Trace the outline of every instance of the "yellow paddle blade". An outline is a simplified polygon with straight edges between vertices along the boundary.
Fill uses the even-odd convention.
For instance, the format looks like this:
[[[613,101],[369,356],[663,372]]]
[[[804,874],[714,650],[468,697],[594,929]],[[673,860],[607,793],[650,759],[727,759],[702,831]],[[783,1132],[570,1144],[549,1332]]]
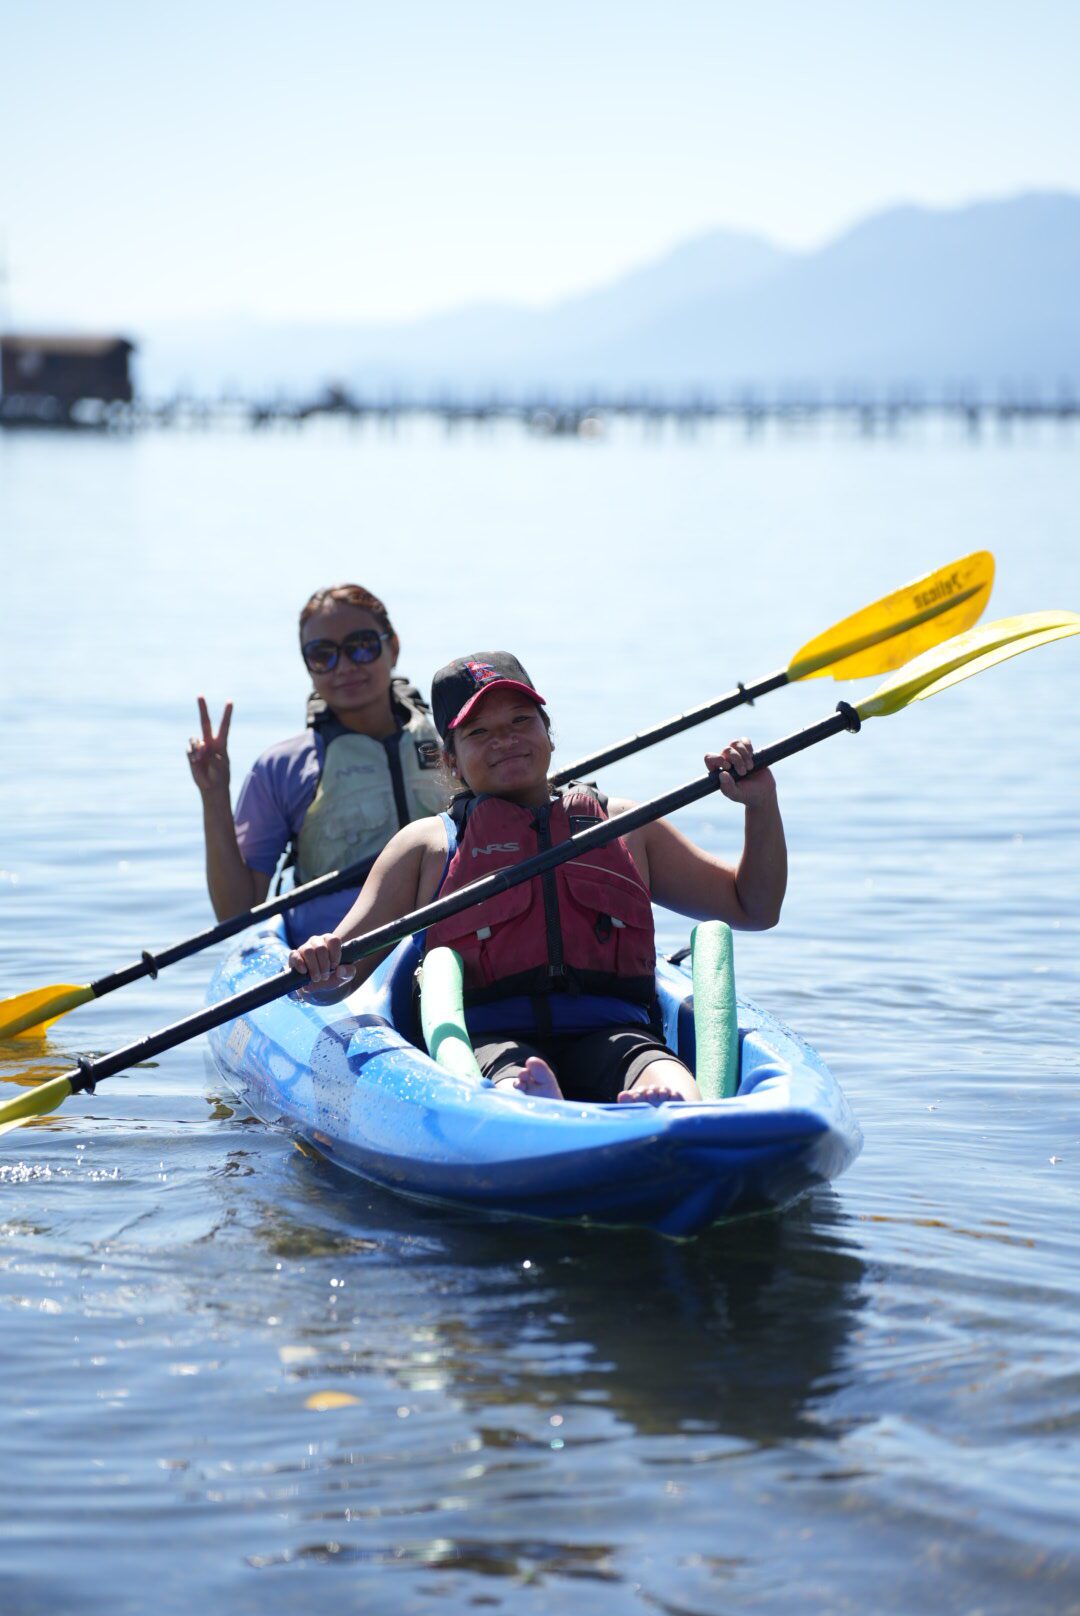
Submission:
[[[974,625],[988,602],[994,576],[994,558],[989,552],[980,550],[916,580],[840,622],[801,647],[787,667],[789,681],[830,675],[839,680],[881,675],[902,666],[913,657]]]
[[[925,699],[999,662],[1036,647],[1080,632],[1080,614],[1069,612],[1038,612],[1002,619],[956,637],[926,653],[902,669],[870,695],[854,705],[861,718],[891,714],[915,700]]]
[[[52,1022],[68,1012],[92,999],[94,995],[91,987],[66,984],[55,984],[16,995],[0,1002],[0,1040],[31,1032],[41,1035]]]
[[[36,1117],[45,1115],[58,1108],[72,1092],[69,1080],[64,1077],[56,1077],[35,1087],[26,1090],[13,1099],[0,1104],[0,1135],[19,1127]]]

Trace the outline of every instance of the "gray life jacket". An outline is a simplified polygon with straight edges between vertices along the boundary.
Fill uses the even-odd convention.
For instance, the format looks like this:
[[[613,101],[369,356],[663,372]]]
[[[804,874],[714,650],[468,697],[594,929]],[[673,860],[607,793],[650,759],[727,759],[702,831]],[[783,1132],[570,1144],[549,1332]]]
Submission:
[[[448,796],[440,765],[441,743],[421,695],[405,678],[394,678],[391,689],[392,707],[400,728],[392,735],[381,740],[351,732],[314,696],[309,702],[308,723],[322,739],[324,760],[316,791],[295,842],[296,882],[301,885],[331,871],[365,861],[371,864],[398,829],[413,820],[443,812]]]

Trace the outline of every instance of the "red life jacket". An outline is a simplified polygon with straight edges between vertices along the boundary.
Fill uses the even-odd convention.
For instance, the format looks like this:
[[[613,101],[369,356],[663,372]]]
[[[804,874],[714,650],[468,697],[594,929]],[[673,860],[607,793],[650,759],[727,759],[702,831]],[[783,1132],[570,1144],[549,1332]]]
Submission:
[[[450,946],[464,959],[465,1005],[477,1005],[516,995],[539,995],[562,992],[615,996],[639,1005],[651,1005],[655,996],[655,946],[651,898],[621,838],[430,927],[425,947]],[[485,875],[520,862],[609,816],[596,792],[575,784],[542,809],[523,807],[492,795],[460,800],[445,817],[457,830],[457,840],[439,891],[444,896]]]

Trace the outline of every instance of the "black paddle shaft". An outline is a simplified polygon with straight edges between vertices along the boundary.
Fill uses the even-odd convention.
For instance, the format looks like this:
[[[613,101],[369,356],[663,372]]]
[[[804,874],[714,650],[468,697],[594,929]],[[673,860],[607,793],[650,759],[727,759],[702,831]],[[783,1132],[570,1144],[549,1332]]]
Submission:
[[[634,735],[551,776],[551,784],[558,786],[586,778],[594,772],[638,751],[645,749],[743,704],[752,704],[758,698],[789,683],[788,670],[781,670],[750,685],[739,684],[735,690],[649,729]]]
[[[360,886],[376,861],[370,858],[339,871],[334,871],[266,901],[159,952],[143,951],[138,962],[109,974],[90,984],[94,997],[98,998],[144,977],[156,978],[160,970],[178,961],[189,957],[250,927],[280,914],[299,903],[331,894],[353,885]]]
[[[156,952],[144,950],[137,962],[101,977],[89,985],[96,999],[145,977],[155,979],[161,970],[298,905],[363,883],[376,860],[370,858],[340,870],[330,872],[288,892],[254,906],[176,944]],[[585,777],[609,764],[658,743],[736,707],[748,703],[790,682],[786,669],[747,685],[740,683],[735,690],[650,729],[630,737],[551,776],[551,783],[556,787]]]
[[[721,773],[712,771],[667,794],[604,821],[539,854],[486,877],[345,944],[341,963],[354,963],[463,910],[544,873],[704,797],[719,788]],[[132,1067],[277,999],[308,981],[306,975],[289,969],[96,1061],[83,1056],[72,1071],[64,1075],[73,1093],[92,1089],[98,1081]],[[861,726],[859,715],[843,701],[832,716],[755,753],[753,773],[844,730],[857,731]]]

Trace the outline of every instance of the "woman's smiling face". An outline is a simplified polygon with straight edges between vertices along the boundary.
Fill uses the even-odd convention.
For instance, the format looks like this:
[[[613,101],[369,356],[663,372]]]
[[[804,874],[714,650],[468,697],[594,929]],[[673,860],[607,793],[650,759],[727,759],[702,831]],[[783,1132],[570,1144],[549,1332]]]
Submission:
[[[339,654],[335,667],[326,673],[311,672],[311,678],[316,692],[336,714],[352,715],[374,705],[383,705],[388,701],[394,667],[399,649],[396,635],[383,642],[378,657],[367,663],[354,663],[346,656]],[[331,600],[307,617],[301,628],[301,644],[324,640],[340,644],[349,635],[365,629],[377,635],[382,632],[380,622],[370,611],[347,602]]]
[[[457,773],[474,793],[494,795],[528,806],[539,806],[549,801],[548,774],[552,748],[541,707],[518,692],[495,686],[475,704],[467,719],[453,733],[453,755]]]

